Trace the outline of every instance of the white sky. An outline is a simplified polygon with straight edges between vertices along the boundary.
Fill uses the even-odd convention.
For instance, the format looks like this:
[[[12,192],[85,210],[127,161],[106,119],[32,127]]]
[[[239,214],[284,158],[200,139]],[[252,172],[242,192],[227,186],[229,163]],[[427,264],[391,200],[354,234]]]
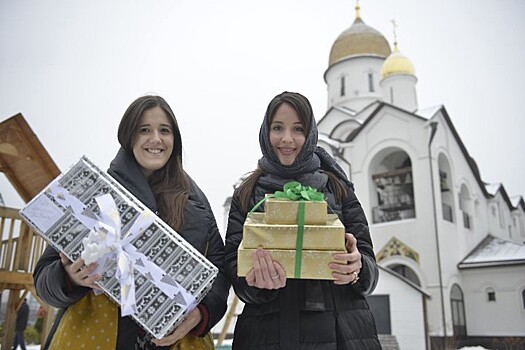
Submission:
[[[325,114],[327,94],[323,74],[327,68],[330,49],[338,35],[352,24],[355,17],[353,0],[268,0],[262,1],[230,0],[216,1],[138,0],[52,0],[46,1],[0,0],[0,122],[21,112],[62,171],[84,154],[105,170],[118,150],[116,135],[118,123],[127,106],[137,97],[147,93],[155,93],[165,97],[174,110],[182,132],[185,168],[207,194],[223,232],[222,205],[240,176],[254,168],[259,157],[258,130],[267,104],[273,96],[285,90],[302,92],[310,99],[318,120]],[[443,103],[471,156],[477,161],[483,181],[502,182],[510,195],[525,195],[525,169],[523,153],[525,145],[523,112],[518,109],[525,97],[522,86],[525,81],[524,17],[525,0],[360,0],[361,14],[365,22],[381,32],[392,43],[392,18],[398,25],[397,34],[400,51],[412,60],[419,80],[417,86],[420,109]],[[24,205],[4,176],[0,173],[0,191],[7,206],[18,207]]]

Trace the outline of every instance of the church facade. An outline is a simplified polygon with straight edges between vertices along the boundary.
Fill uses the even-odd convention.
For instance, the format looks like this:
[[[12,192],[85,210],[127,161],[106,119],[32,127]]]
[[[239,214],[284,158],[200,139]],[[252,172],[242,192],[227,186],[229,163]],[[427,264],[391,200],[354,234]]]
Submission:
[[[354,183],[358,197],[368,217],[377,259],[381,272],[379,285],[370,299],[379,333],[394,335],[401,349],[435,349],[465,345],[481,345],[487,348],[525,348],[525,203],[522,196],[510,196],[503,185],[492,186],[484,183],[474,160],[469,154],[443,105],[424,108],[418,107],[415,68],[411,61],[400,52],[396,41],[392,49],[382,34],[364,22],[357,6],[355,22],[335,40],[330,53],[329,64],[324,76],[328,93],[328,110],[318,123],[320,144],[335,157]]]

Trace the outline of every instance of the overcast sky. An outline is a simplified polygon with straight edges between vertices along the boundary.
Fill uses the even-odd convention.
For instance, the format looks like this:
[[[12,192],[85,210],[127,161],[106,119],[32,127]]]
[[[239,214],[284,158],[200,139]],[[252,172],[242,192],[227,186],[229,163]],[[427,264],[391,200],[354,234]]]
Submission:
[[[301,92],[311,100],[317,121],[325,114],[327,95],[323,75],[327,68],[330,49],[335,40],[355,19],[355,0],[222,0],[181,1],[77,0],[26,1],[0,0],[0,122],[21,112],[62,171],[84,154],[105,170],[118,150],[116,131],[122,114],[134,99],[146,93],[156,93],[166,98],[175,112],[182,132],[185,168],[207,194],[223,231],[222,205],[241,175],[254,169],[259,156],[258,131],[267,104],[273,96],[285,90]],[[525,195],[524,120],[525,44],[525,0],[360,0],[362,19],[393,43],[392,19],[396,20],[399,48],[414,64],[418,79],[417,90],[420,108],[443,104],[470,154],[478,163],[482,180],[490,183],[502,182],[510,195]],[[24,205],[4,176],[0,173],[0,191],[7,206],[18,207]]]

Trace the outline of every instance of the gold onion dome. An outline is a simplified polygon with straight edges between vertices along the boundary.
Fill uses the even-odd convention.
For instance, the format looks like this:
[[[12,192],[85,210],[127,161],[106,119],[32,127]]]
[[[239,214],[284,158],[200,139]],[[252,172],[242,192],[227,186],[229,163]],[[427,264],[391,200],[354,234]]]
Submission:
[[[356,5],[356,19],[350,28],[341,33],[332,46],[329,61],[329,66],[347,57],[357,55],[377,55],[386,58],[391,54],[391,50],[387,40],[380,32],[364,23],[360,16],[359,12],[360,8]]]
[[[411,61],[405,56],[398,51],[397,43],[394,43],[394,50],[392,54],[387,58],[383,64],[381,71],[381,77],[384,78],[391,75],[399,74],[403,74],[415,76],[415,70],[413,65]]]

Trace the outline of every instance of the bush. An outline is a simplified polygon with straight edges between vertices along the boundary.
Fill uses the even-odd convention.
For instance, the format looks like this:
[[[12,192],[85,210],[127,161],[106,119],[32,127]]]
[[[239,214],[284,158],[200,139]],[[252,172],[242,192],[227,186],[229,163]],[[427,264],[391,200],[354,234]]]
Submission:
[[[26,344],[40,344],[40,334],[37,329],[34,328],[36,327],[27,327],[25,331],[24,332],[24,336]]]

